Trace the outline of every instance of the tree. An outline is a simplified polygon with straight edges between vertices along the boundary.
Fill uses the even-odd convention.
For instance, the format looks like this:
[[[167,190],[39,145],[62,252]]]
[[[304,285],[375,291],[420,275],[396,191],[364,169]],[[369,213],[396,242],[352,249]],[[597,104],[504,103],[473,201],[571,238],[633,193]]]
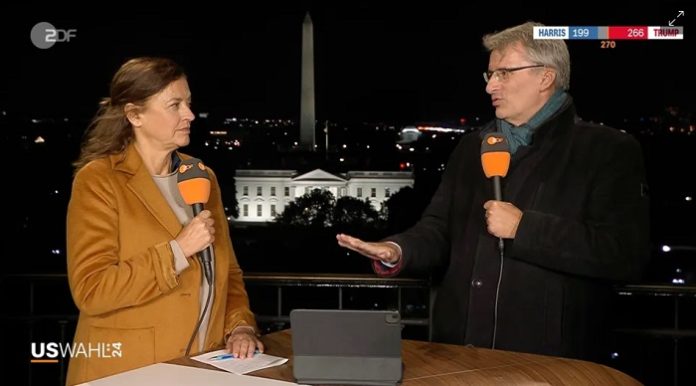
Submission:
[[[282,213],[276,216],[275,221],[280,224],[287,225],[315,227],[331,227],[333,223],[333,213],[335,205],[335,199],[333,195],[330,191],[319,189],[315,189],[310,192],[305,194],[294,201],[288,204]]]
[[[233,178],[227,178],[224,183],[219,180],[221,191],[222,200],[226,210],[226,215],[230,215],[236,218],[239,217],[239,204],[236,195],[236,180]]]
[[[364,201],[350,196],[345,196],[338,199],[335,206],[333,215],[335,227],[346,227],[349,229],[368,227],[378,227],[380,223],[379,213],[375,210],[367,197]]]
[[[404,187],[395,193],[383,204],[382,211],[382,217],[387,219],[387,226],[390,232],[401,232],[409,228],[417,222],[422,212],[422,206],[419,201],[414,189],[410,187]]]

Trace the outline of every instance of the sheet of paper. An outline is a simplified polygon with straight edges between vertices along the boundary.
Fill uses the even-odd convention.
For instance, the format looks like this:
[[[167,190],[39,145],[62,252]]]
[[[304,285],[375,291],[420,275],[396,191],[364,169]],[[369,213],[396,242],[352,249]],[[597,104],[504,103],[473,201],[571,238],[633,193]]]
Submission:
[[[287,358],[278,357],[260,353],[257,353],[251,358],[240,359],[234,358],[224,349],[222,349],[190,358],[205,363],[236,374],[243,374],[270,367],[281,365],[287,362]]]
[[[159,363],[81,384],[77,386],[149,386],[156,385],[179,386],[234,386],[238,385],[249,386],[288,386],[297,384],[288,382],[250,376],[234,374],[226,372],[164,363]]]

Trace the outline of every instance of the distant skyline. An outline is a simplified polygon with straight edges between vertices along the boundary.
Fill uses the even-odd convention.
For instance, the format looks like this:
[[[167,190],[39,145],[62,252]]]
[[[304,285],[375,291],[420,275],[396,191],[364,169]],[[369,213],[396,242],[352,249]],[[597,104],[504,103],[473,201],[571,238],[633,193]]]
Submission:
[[[234,8],[227,12],[198,8],[193,4],[177,8],[177,13],[119,6],[114,16],[79,17],[67,10],[15,13],[5,11],[3,80],[0,90],[0,108],[38,116],[77,115],[91,117],[100,98],[107,95],[110,77],[127,58],[146,55],[171,57],[183,65],[188,74],[196,112],[222,113],[243,116],[299,119],[302,20],[306,11],[310,11],[314,22],[317,119],[394,121],[455,120],[475,114],[490,118],[493,113],[481,74],[487,66],[488,56],[481,44],[481,35],[530,20],[552,25],[665,25],[682,9],[687,14],[675,24],[685,26],[684,41],[618,41],[615,49],[600,49],[600,41],[568,41],[572,62],[571,91],[582,117],[597,118],[654,114],[668,104],[695,111],[693,60],[687,58],[695,51],[692,7],[681,5],[659,5],[638,11],[609,6],[561,11],[559,6],[505,6],[489,3],[485,6],[444,6],[398,7],[345,2],[330,6],[304,2],[299,5],[259,6],[249,9]],[[43,20],[60,29],[75,29],[77,36],[43,51],[33,46],[28,36],[32,27]]]

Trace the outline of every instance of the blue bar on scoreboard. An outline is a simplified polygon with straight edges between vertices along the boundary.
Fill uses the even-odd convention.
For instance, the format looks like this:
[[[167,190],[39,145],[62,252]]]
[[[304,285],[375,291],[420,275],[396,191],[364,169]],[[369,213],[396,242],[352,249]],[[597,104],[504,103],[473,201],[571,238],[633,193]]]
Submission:
[[[598,26],[569,26],[569,35],[568,40],[596,40],[599,38],[598,33]]]

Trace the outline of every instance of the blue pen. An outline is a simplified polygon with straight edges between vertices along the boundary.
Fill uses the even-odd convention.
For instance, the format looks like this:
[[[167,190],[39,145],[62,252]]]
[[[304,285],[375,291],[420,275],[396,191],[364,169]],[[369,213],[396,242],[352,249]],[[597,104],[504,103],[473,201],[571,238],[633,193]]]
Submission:
[[[220,354],[209,358],[209,360],[213,361],[218,360],[222,360],[232,358],[234,358],[233,354]]]
[[[235,356],[233,354],[229,353],[225,354],[219,354],[209,358],[207,359],[213,361],[219,360],[223,360],[226,359],[235,358]],[[259,350],[255,350],[254,355],[258,354],[261,352]]]

